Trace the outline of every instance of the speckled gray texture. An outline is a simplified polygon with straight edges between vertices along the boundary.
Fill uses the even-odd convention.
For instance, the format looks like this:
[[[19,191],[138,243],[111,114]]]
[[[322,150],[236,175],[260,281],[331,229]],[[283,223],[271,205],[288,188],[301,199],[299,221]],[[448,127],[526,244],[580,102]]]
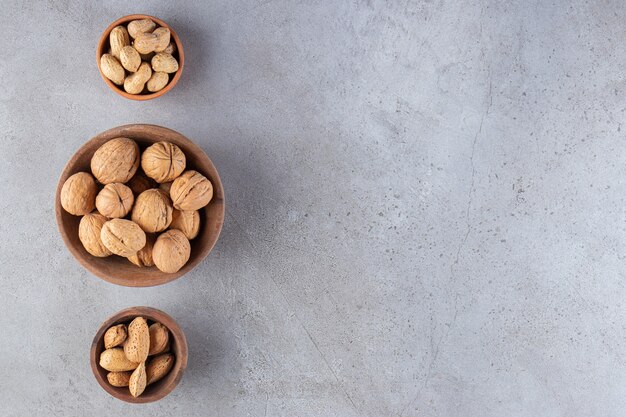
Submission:
[[[1,238],[0,395],[3,416],[403,416],[626,416],[625,327],[626,180],[625,124],[626,4],[621,1],[284,1],[138,2],[18,1],[3,1],[0,17],[0,141]],[[227,215],[221,239],[204,264],[172,284],[148,289],[121,288],[95,278],[77,264],[63,245],[54,222],[53,193],[64,163],[84,141],[107,128],[128,123],[153,123],[176,129],[201,145],[219,169],[227,194]],[[131,406],[109,397],[95,382],[88,364],[88,349],[98,325],[113,312],[135,304],[161,308],[177,319],[189,338],[189,367],[178,389],[156,404]],[[116,18],[135,11],[156,15],[174,26],[185,45],[187,66],[177,87],[161,99],[146,103],[128,102],[108,91],[95,66],[95,48],[101,31]]]

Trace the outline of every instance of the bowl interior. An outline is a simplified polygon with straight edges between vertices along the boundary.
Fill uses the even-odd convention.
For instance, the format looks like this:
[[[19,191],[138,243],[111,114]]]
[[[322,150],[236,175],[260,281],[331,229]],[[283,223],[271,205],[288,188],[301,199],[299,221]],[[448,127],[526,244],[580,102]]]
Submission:
[[[180,380],[187,365],[188,353],[187,343],[184,334],[176,322],[167,314],[159,310],[148,307],[132,307],[121,311],[110,317],[103,323],[94,337],[90,352],[90,361],[93,373],[99,383],[109,394],[121,400],[133,403],[144,403],[156,401],[164,397],[174,389]],[[108,372],[99,366],[100,355],[104,349],[104,334],[109,327],[122,323],[128,323],[137,316],[141,316],[147,319],[149,324],[159,322],[166,326],[170,333],[170,352],[174,354],[176,358],[172,370],[162,379],[147,386],[144,392],[137,398],[132,397],[127,387],[114,387],[108,383],[107,376]]]
[[[184,52],[181,41],[175,31],[165,22],[155,17],[142,14],[133,14],[118,19],[111,24],[103,33],[100,38],[97,50],[97,56],[96,56],[98,68],[105,83],[115,92],[126,98],[134,100],[148,100],[156,98],[168,92],[179,81],[184,65]],[[115,84],[104,75],[100,67],[100,57],[107,52],[110,46],[109,39],[110,32],[117,26],[122,25],[126,26],[132,20],[151,19],[158,25],[169,29],[171,34],[171,40],[175,43],[177,51],[173,55],[177,60],[179,64],[179,69],[174,73],[169,75],[169,82],[163,89],[154,93],[128,94],[122,87]]]
[[[158,285],[169,282],[187,273],[206,257],[218,239],[224,219],[224,193],[217,170],[206,154],[196,145],[179,133],[163,127],[151,125],[128,125],[111,129],[96,136],[83,145],[68,162],[59,180],[56,193],[55,206],[57,223],[64,242],[77,261],[95,275],[112,283],[133,287],[140,287]],[[78,228],[81,217],[69,214],[60,205],[60,191],[67,178],[73,174],[81,171],[90,172],[90,160],[96,150],[107,141],[117,137],[126,137],[135,140],[142,150],[155,142],[168,141],[177,145],[185,153],[187,164],[186,169],[194,169],[206,176],[213,183],[214,193],[213,198],[207,206],[200,210],[201,224],[198,236],[191,241],[191,252],[189,261],[178,272],[170,274],[159,271],[156,267],[137,267],[126,259],[115,255],[102,258],[93,256],[85,250],[78,236]]]

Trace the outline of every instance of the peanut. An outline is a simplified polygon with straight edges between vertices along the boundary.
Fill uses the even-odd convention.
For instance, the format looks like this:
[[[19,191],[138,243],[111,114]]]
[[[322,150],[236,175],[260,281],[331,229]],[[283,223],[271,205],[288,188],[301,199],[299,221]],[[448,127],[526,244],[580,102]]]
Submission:
[[[125,46],[120,53],[120,60],[123,67],[127,70],[131,72],[136,72],[142,62],[141,57],[137,51],[131,46]]]
[[[124,77],[125,73],[124,69],[117,59],[113,56],[109,54],[102,54],[100,61],[100,67],[104,75],[115,84],[120,85],[124,84]]]
[[[146,83],[150,78],[152,74],[149,63],[143,62],[139,67],[139,69],[134,73],[128,76],[124,81],[124,87],[125,91],[131,94],[137,94],[141,93]]]
[[[177,50],[176,45],[174,42],[170,42],[168,46],[161,52],[164,52],[170,54],[174,54],[176,51]]]
[[[167,48],[170,43],[170,31],[168,28],[160,27],[153,31],[153,34],[157,35],[158,39],[158,43],[155,47],[154,52],[162,52]]]
[[[119,59],[120,57],[120,53],[123,47],[130,45],[129,35],[127,29],[122,26],[114,27],[110,33],[109,39],[111,50],[112,55]]]
[[[147,83],[147,89],[151,92],[155,92],[159,91],[165,87],[169,81],[169,75],[164,72],[153,72],[151,77]]]
[[[142,54],[146,54],[155,51],[155,48],[160,45],[160,38],[158,35],[151,33],[143,33],[138,35],[133,44],[133,45],[138,52]]]
[[[174,57],[170,54],[165,53],[161,52],[156,54],[152,59],[151,62],[153,70],[159,72],[173,73],[177,71],[179,67],[178,63]]]
[[[134,40],[137,36],[143,33],[149,33],[153,31],[156,27],[156,23],[149,19],[143,19],[131,21],[128,25],[128,31],[130,35]]]

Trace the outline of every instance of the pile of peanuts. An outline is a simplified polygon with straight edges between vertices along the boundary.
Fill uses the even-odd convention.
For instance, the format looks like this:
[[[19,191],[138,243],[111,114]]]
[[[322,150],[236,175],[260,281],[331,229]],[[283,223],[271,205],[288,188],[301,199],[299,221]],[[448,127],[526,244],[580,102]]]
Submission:
[[[112,29],[109,36],[110,49],[100,57],[100,67],[103,74],[107,78],[130,94],[148,94],[157,92],[164,88],[170,81],[170,74],[176,73],[180,67],[175,55],[177,50],[175,43],[171,41],[171,34],[169,29],[164,27],[157,27],[156,23],[150,19],[132,20],[126,27],[121,25]]]

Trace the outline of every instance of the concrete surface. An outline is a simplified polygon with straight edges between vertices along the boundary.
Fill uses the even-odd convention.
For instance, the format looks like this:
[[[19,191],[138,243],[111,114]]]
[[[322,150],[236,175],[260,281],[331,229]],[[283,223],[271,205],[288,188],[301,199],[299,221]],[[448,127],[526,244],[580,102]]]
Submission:
[[[0,61],[1,302],[0,395],[3,416],[445,416],[626,416],[625,266],[626,240],[625,63],[626,5],[619,1],[289,1],[139,2],[17,1],[2,2],[0,39],[5,48]],[[227,220],[217,248],[196,271],[169,285],[148,289],[119,288],[93,277],[74,261],[59,238],[53,214],[53,192],[63,165],[85,140],[110,127],[135,122],[157,123],[179,131],[201,144],[220,170],[227,195]],[[177,390],[159,403],[134,407],[110,398],[95,382],[88,364],[88,349],[96,328],[111,313],[131,305],[150,305],[168,311],[186,331],[190,349],[189,368]],[[110,92],[97,73],[94,52],[100,32],[115,18],[136,11],[165,18],[179,32],[187,51],[187,65],[179,85],[163,98],[145,104],[126,101]]]

